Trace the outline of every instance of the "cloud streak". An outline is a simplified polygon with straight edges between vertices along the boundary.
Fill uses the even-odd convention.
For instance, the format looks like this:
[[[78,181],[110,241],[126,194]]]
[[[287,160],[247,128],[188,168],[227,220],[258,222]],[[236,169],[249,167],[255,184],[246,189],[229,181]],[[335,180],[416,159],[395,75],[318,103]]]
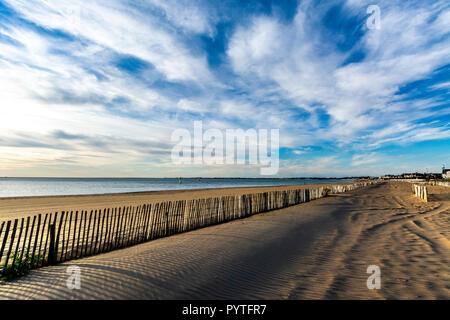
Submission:
[[[449,99],[450,57],[449,6],[445,0],[432,3],[389,1],[380,1],[381,25],[380,30],[369,30],[365,25],[368,1],[326,2],[302,1],[287,7],[275,2],[265,6],[261,3],[241,7],[239,2],[220,3],[152,0],[143,3],[122,0],[96,1],[4,0],[0,12],[0,79],[2,105],[0,109],[0,148],[3,164],[1,170],[11,175],[69,174],[77,166],[76,174],[93,174],[105,166],[104,175],[162,176],[195,174],[224,176],[251,175],[258,171],[234,167],[174,168],[170,162],[171,132],[177,128],[193,129],[193,121],[203,120],[205,130],[209,128],[280,128],[282,176],[384,173],[383,163],[395,166],[395,157],[389,156],[387,151],[400,153],[406,147],[419,150],[423,147],[445,146],[450,141],[450,116]],[[433,154],[437,170],[449,155],[443,151],[440,155]]]

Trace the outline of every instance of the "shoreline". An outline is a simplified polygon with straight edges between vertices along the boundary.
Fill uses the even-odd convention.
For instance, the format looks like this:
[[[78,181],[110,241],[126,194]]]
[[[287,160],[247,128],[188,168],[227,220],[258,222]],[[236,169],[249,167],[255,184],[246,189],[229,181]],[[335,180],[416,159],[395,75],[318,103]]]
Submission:
[[[357,180],[353,182],[346,182],[324,183],[306,184],[278,185],[256,186],[247,186],[225,187],[211,187],[205,188],[183,189],[166,189],[160,190],[138,191],[123,192],[103,193],[78,194],[56,195],[47,195],[25,196],[0,197],[0,201],[5,200],[27,199],[30,198],[51,198],[58,197],[62,198],[69,197],[80,197],[103,196],[126,195],[142,195],[146,194],[150,195],[158,193],[172,193],[198,191],[208,191],[222,189],[239,189],[262,188],[294,187],[309,186],[322,186],[332,184],[352,184],[352,183],[364,181],[365,180]]]

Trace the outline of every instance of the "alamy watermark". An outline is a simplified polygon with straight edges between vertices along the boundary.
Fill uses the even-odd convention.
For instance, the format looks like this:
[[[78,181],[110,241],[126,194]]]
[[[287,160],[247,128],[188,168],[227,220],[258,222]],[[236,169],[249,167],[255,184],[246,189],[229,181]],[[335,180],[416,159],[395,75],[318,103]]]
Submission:
[[[367,8],[366,13],[371,15],[366,19],[366,24],[367,28],[371,30],[375,29],[379,30],[381,27],[381,11],[379,6],[377,5],[369,5]]]
[[[68,289],[73,290],[77,289],[77,290],[81,289],[81,272],[80,267],[75,265],[72,265],[68,267],[67,266],[66,273],[70,275],[66,281],[66,285]]]
[[[366,282],[367,287],[369,290],[380,289],[381,289],[381,271],[379,266],[375,265],[369,265],[367,269],[367,274],[371,274],[368,278]]]
[[[228,165],[239,164],[260,165],[260,175],[274,175],[278,173],[279,165],[279,129],[249,129],[245,131],[242,129],[228,129],[224,130],[216,129],[209,129],[203,132],[203,125],[202,121],[195,121],[193,138],[190,131],[186,129],[177,129],[172,133],[171,140],[176,143],[172,150],[171,158],[174,164],[192,164],[215,165],[227,164]]]

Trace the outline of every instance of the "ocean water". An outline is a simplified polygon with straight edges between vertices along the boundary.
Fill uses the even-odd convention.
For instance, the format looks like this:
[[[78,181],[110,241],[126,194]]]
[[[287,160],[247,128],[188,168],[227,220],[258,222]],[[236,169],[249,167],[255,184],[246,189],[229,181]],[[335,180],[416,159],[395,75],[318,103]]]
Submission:
[[[352,182],[355,180],[347,179],[290,179],[256,178],[253,179],[243,178],[238,179],[234,178],[182,178],[181,181],[177,178],[0,178],[0,197],[44,196],[45,195],[73,195],[136,192],[164,190],[198,189],[207,188],[239,187],[262,186],[298,185],[311,184],[345,182]]]

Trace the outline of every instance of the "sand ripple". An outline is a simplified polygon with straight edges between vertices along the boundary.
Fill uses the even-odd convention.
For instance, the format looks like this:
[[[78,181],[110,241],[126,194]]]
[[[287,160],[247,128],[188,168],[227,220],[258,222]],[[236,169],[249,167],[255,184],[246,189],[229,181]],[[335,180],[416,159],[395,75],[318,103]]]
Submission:
[[[435,201],[424,203],[412,196],[410,186],[404,183],[388,183],[300,205],[162,239],[116,251],[34,271],[29,276],[0,286],[0,299],[255,299],[450,299],[450,214],[450,204],[441,190]],[[66,286],[66,267],[73,264],[81,268],[81,290],[69,290]],[[367,290],[367,265],[381,266],[382,290]]]

